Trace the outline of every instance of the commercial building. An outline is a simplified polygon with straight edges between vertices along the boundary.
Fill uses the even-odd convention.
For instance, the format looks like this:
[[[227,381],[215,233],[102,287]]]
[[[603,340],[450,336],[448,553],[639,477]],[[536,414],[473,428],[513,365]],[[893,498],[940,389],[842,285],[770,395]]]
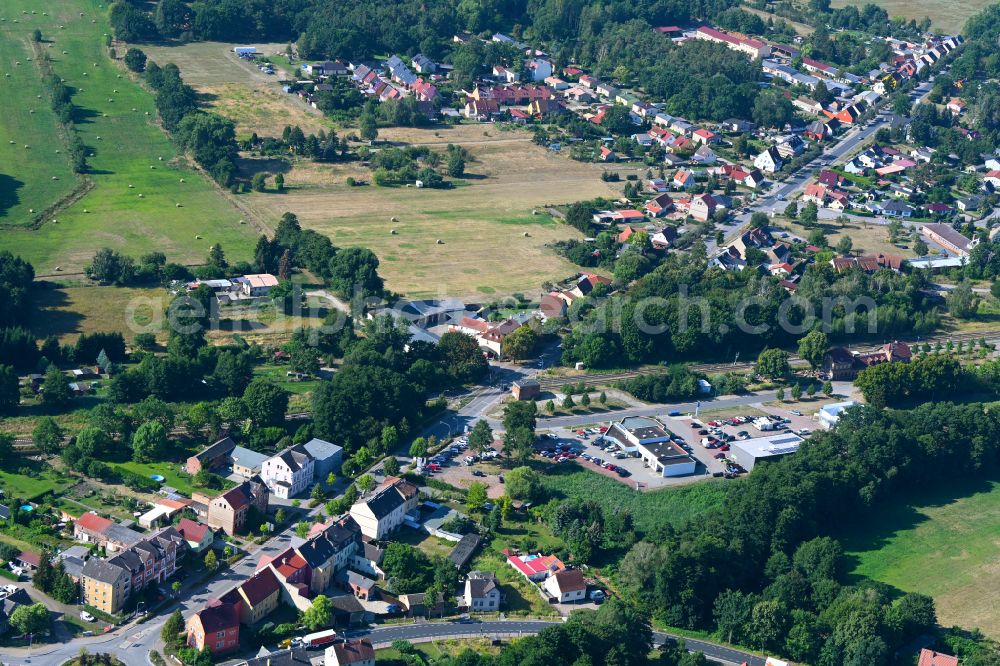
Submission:
[[[629,453],[637,453],[642,459],[645,466],[664,477],[684,476],[695,473],[698,462],[679,445],[671,440],[670,432],[655,419],[646,417],[629,417],[612,425],[605,434],[605,437],[617,443],[622,450]]]
[[[729,457],[746,470],[751,472],[757,463],[778,458],[796,452],[803,441],[803,437],[790,433],[783,433],[774,435],[732,442]]]
[[[832,428],[836,425],[844,411],[859,404],[855,401],[847,401],[828,405],[821,408],[818,413],[818,419],[821,425],[828,429]]]
[[[977,241],[966,237],[947,224],[941,223],[931,223],[923,225],[921,231],[925,236],[948,251],[962,257],[968,257],[971,249],[977,244]]]

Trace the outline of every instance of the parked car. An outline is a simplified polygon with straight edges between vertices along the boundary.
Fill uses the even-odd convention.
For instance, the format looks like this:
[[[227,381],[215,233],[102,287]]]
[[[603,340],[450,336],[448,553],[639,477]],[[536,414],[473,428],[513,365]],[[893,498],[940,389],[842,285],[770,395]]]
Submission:
[[[620,467],[616,467],[614,471],[621,477],[627,477],[631,475],[631,474],[627,469]]]
[[[718,460],[722,460],[726,457],[725,453],[719,452],[721,453],[716,453],[713,457]]]
[[[86,622],[92,622],[97,621],[95,617],[89,613],[85,611],[80,611],[80,619]]]
[[[474,470],[472,473],[473,476],[478,477],[485,477],[486,475],[485,473],[480,470]]]
[[[802,412],[798,410],[791,410],[790,413],[791,414],[795,416],[802,416]]]

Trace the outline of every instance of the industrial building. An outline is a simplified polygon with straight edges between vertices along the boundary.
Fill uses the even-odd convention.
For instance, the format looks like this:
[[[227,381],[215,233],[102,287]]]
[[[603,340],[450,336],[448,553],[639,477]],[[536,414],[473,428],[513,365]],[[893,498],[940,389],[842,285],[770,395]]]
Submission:
[[[643,464],[664,477],[674,477],[695,474],[698,462],[679,445],[671,440],[669,431],[655,419],[643,417],[630,417],[613,424],[605,434],[605,438],[615,441],[624,452],[636,454],[643,459]]]

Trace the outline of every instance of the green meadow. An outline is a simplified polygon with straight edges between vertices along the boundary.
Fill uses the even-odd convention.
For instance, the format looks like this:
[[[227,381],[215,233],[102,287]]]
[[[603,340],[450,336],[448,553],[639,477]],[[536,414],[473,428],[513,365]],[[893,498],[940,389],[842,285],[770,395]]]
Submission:
[[[38,62],[22,59],[10,77],[0,78],[0,93],[5,101],[5,111],[0,118],[0,220],[7,232],[0,237],[0,249],[11,249],[34,263],[39,274],[80,272],[98,248],[107,245],[132,255],[156,250],[164,252],[170,261],[201,264],[211,244],[220,242],[231,259],[249,259],[257,233],[250,224],[241,224],[241,213],[177,151],[157,123],[153,97],[109,56],[104,39],[109,30],[105,4],[96,0],[63,0],[58,3],[39,4],[30,0],[6,0],[0,13],[0,55],[30,53],[32,31],[40,29],[44,40],[39,47],[49,53],[54,71],[74,89],[75,128],[93,156],[88,158],[91,189],[82,197],[35,225],[29,210],[41,211],[71,191],[75,185],[60,138],[60,131],[41,81]]]

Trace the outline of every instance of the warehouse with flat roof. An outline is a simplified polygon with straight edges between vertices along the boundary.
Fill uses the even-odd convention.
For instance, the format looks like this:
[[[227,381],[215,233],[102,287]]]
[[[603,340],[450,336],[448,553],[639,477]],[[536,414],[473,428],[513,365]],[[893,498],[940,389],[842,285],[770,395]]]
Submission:
[[[773,435],[732,442],[729,457],[748,471],[752,471],[755,465],[761,461],[776,459],[789,454],[795,453],[804,439],[793,433],[783,433]]]

